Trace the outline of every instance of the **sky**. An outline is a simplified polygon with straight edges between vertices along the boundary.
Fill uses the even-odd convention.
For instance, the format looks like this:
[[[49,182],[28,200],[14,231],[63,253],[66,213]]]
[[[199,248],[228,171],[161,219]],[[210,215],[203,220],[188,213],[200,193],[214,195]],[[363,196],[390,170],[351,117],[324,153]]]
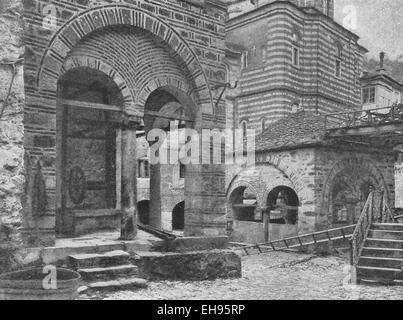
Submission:
[[[389,59],[400,60],[403,62],[403,0],[335,0],[335,20],[340,23],[349,27],[349,29],[359,35],[361,39],[359,43],[370,51],[368,55],[369,58],[378,57],[380,51],[386,52]],[[355,7],[356,15],[356,27],[351,19],[345,19],[354,16],[353,10],[351,10],[351,6]]]

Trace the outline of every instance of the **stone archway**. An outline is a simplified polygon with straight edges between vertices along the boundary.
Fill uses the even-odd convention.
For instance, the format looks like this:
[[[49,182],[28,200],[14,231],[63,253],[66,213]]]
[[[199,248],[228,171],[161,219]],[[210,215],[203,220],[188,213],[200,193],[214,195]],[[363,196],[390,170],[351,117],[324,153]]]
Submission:
[[[92,8],[81,12],[70,20],[54,34],[42,57],[37,77],[37,87],[41,90],[46,90],[55,91],[57,81],[61,71],[63,64],[71,50],[76,46],[79,41],[97,30],[113,26],[129,26],[136,27],[149,32],[160,39],[170,47],[181,59],[190,73],[192,81],[195,83],[197,94],[199,98],[197,102],[203,109],[204,113],[212,112],[213,101],[206,76],[197,57],[187,43],[182,38],[179,33],[164,21],[143,9],[125,4],[114,4],[112,5],[106,5],[100,8]],[[135,110],[126,110],[129,112]]]
[[[325,215],[329,226],[335,225],[356,223],[360,215],[369,193],[369,188],[372,187],[378,191],[385,191],[388,199],[390,199],[390,191],[381,172],[369,158],[365,157],[353,157],[340,160],[333,166],[325,181],[322,199],[322,210],[327,213]]]
[[[32,44],[34,54],[27,57],[25,74],[27,81],[26,99],[28,104],[26,120],[24,124],[25,134],[25,148],[32,159],[27,164],[43,160],[43,172],[49,199],[44,217],[32,218],[35,222],[25,224],[43,227],[40,233],[53,234],[58,190],[57,185],[57,165],[56,154],[60,151],[56,139],[56,116],[58,104],[58,80],[67,72],[76,68],[85,67],[103,72],[116,83],[123,96],[123,104],[119,110],[122,114],[120,126],[121,130],[122,155],[126,154],[126,158],[122,161],[122,176],[134,176],[135,165],[130,164],[135,157],[127,155],[135,152],[134,144],[136,127],[142,126],[144,111],[144,104],[152,92],[163,87],[187,97],[194,110],[197,129],[210,128],[222,128],[224,119],[221,108],[215,108],[207,77],[204,70],[207,61],[200,62],[191,44],[183,39],[179,31],[184,28],[171,24],[160,16],[160,11],[153,13],[144,8],[151,6],[140,0],[133,4],[109,4],[86,9],[76,7],[70,20],[63,18],[64,24],[56,30],[40,30],[41,36],[36,31],[37,26],[29,22],[28,34],[33,36],[41,45]],[[187,193],[191,199],[185,203],[190,216],[187,220],[189,235],[223,235],[225,227],[224,214],[225,209],[224,168],[195,165],[185,172],[200,183],[186,185]],[[132,191],[123,192],[122,203],[129,206],[131,211],[136,211],[136,202]],[[224,51],[216,46],[221,53],[214,56],[214,62],[208,61],[209,67],[213,63],[218,70],[222,67],[219,56]],[[137,53],[139,49],[144,55],[141,66],[129,59]],[[135,183],[131,180],[122,178],[125,190],[135,190]],[[208,193],[209,185],[215,186],[216,192]],[[193,7],[183,14],[191,16]],[[36,231],[27,227],[27,233]],[[148,53],[154,60],[150,59],[143,53]],[[218,38],[216,34],[211,34],[211,38]],[[38,120],[42,129],[38,131]]]

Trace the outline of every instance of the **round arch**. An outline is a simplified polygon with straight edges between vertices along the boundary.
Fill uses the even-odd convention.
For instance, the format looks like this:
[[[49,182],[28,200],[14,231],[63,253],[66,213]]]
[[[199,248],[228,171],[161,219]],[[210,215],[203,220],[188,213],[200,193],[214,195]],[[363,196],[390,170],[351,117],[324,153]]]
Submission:
[[[324,185],[322,196],[322,211],[327,213],[328,223],[333,222],[332,203],[335,189],[340,188],[340,183],[349,184],[348,181],[341,181],[341,178],[347,173],[348,178],[347,180],[355,182],[350,184],[350,191],[365,192],[363,189],[366,185],[370,184],[376,189],[385,191],[388,199],[390,199],[390,191],[381,172],[369,158],[365,157],[355,157],[353,158],[346,158],[338,161],[332,168],[326,178]],[[366,199],[360,199],[365,202]]]
[[[80,13],[72,18],[62,27],[55,33],[44,53],[40,65],[37,76],[37,86],[39,89],[56,90],[57,82],[64,62],[68,54],[81,39],[92,32],[102,28],[119,25],[133,26],[146,30],[162,40],[171,47],[185,63],[190,73],[191,78],[194,82],[197,89],[198,101],[200,105],[208,99],[209,107],[204,108],[204,112],[213,112],[213,98],[209,88],[208,81],[203,69],[197,57],[187,43],[183,40],[178,32],[166,23],[157,17],[142,9],[125,4],[104,5],[102,8],[91,8]]]
[[[128,87],[122,75],[121,75],[113,68],[109,65],[103,61],[96,59],[92,57],[69,57],[64,63],[62,67],[60,75],[59,80],[67,73],[75,69],[82,68],[87,68],[96,70],[101,72],[113,80],[117,87],[120,88],[124,101],[125,106],[129,106],[133,104],[134,100]]]

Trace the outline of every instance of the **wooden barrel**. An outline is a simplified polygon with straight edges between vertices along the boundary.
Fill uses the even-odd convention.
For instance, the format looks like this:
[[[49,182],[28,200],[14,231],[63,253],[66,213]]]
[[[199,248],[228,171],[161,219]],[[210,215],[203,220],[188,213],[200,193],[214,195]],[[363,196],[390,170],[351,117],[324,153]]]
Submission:
[[[81,277],[77,272],[70,270],[61,268],[57,268],[56,271],[55,284],[52,289],[46,289],[43,282],[47,275],[42,268],[36,268],[7,273],[0,275],[0,300],[73,300],[77,298]]]

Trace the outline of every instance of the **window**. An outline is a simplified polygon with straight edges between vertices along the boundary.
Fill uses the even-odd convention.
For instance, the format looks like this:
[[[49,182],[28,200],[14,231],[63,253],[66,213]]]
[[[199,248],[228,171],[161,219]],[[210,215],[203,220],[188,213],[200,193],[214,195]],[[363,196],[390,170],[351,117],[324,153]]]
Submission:
[[[261,48],[262,61],[263,63],[266,59],[266,50],[267,52],[266,48],[266,45],[263,45]]]
[[[292,62],[294,66],[298,67],[299,65],[299,49],[297,47],[293,47],[292,56]]]
[[[363,102],[364,104],[371,103],[375,103],[375,87],[367,87],[369,88],[364,88],[362,93],[363,97]]]
[[[252,56],[255,57],[257,56],[257,50],[256,46],[253,46],[252,49]]]
[[[140,159],[138,162],[138,177],[141,178],[149,178],[150,176],[150,172],[149,161],[146,159]]]
[[[336,58],[335,65],[335,75],[338,79],[339,78],[341,77],[341,60],[337,59]]]
[[[263,118],[261,120],[261,131],[264,132],[265,130],[265,124],[266,120],[267,119]]]
[[[242,55],[242,69],[244,69],[248,68],[248,51],[244,51],[244,53]]]
[[[244,120],[241,124],[242,129],[243,139],[246,139],[247,137],[247,122],[245,121]]]
[[[186,166],[184,164],[180,163],[179,171],[179,175],[180,179],[184,179],[185,178],[185,174]]]

